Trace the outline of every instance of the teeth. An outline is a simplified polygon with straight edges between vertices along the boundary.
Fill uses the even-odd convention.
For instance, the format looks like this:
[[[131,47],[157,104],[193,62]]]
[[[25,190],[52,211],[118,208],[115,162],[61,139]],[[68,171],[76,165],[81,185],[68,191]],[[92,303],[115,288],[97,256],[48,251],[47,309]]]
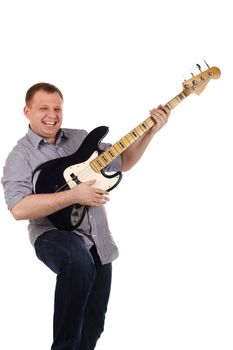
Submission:
[[[43,122],[47,125],[55,125],[56,123],[57,122],[53,122],[47,121],[48,122]]]

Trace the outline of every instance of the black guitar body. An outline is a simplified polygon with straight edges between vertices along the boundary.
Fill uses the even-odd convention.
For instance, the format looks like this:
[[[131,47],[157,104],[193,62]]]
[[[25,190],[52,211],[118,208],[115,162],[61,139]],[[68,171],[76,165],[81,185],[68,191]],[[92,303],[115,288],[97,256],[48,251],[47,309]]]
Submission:
[[[69,156],[54,159],[42,164],[35,169],[33,176],[37,176],[34,192],[37,194],[58,192],[70,189],[70,188],[63,174],[66,169],[76,164],[88,163],[89,158],[94,154],[92,153],[97,152],[96,157],[102,152],[99,147],[100,142],[107,133],[109,129],[105,126],[101,126],[91,131],[86,137],[77,151]],[[67,207],[48,216],[49,219],[56,228],[63,230],[73,230],[79,226],[85,214],[87,207],[81,205],[77,204]],[[117,178],[114,184],[110,189],[108,186],[107,190],[109,191],[118,185],[122,177],[122,172],[117,172],[108,176],[103,170],[99,173],[95,174],[108,179]],[[71,173],[71,179],[75,177],[75,183],[78,184],[84,181],[80,181],[78,174]]]

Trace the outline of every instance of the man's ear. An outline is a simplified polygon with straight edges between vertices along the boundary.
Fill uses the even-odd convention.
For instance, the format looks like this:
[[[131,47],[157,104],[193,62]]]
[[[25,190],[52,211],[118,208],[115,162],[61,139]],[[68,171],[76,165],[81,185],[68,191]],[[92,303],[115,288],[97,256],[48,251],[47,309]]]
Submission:
[[[30,108],[26,105],[23,110],[24,111],[24,115],[29,119],[30,115]]]

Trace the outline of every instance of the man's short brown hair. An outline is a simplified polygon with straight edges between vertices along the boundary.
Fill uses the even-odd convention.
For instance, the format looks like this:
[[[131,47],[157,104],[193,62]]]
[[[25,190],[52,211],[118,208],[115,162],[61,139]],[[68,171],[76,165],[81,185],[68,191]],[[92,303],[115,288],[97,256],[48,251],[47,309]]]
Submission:
[[[35,84],[29,88],[27,92],[25,97],[25,101],[26,105],[29,105],[32,100],[34,96],[38,91],[42,90],[48,93],[53,93],[57,92],[63,101],[63,95],[61,91],[56,86],[49,83],[41,82],[36,84]]]

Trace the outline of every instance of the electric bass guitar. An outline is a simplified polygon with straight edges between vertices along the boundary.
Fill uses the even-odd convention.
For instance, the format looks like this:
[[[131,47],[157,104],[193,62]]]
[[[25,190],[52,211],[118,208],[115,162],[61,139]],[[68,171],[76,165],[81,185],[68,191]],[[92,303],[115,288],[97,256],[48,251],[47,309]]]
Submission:
[[[99,147],[101,141],[108,132],[108,127],[104,126],[97,127],[88,134],[77,151],[71,155],[46,162],[35,169],[34,173],[37,177],[35,185],[35,193],[52,193],[70,189],[79,184],[94,179],[96,180],[94,187],[109,191],[118,185],[122,177],[122,173],[107,174],[104,169],[117,157],[136,141],[154,125],[153,117],[149,117],[145,120],[105,151],[101,151]],[[166,104],[170,111],[192,93],[200,94],[210,80],[219,78],[221,73],[218,67],[212,67],[203,72],[200,70],[199,74],[186,81],[182,82],[183,90]],[[77,204],[69,206],[48,216],[53,225],[59,229],[72,230],[76,229],[81,223],[88,206]]]

